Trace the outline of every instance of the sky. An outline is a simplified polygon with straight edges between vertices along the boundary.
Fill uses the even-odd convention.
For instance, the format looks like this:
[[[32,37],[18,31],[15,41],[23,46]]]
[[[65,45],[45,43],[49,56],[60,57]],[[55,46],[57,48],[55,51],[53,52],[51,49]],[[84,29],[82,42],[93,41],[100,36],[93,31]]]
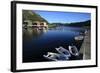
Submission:
[[[63,12],[49,11],[33,11],[35,12],[45,19],[50,23],[66,23],[79,22],[89,20],[91,19],[91,14],[89,13],[84,13],[80,12],[82,13],[76,12]]]

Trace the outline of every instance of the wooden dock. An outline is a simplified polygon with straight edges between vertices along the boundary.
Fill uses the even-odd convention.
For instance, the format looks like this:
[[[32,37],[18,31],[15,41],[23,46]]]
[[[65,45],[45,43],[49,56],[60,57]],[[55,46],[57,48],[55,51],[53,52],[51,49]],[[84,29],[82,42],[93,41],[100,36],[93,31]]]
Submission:
[[[82,45],[79,52],[81,52],[79,53],[83,55],[83,58],[84,60],[91,59],[91,38],[90,29],[86,34]]]

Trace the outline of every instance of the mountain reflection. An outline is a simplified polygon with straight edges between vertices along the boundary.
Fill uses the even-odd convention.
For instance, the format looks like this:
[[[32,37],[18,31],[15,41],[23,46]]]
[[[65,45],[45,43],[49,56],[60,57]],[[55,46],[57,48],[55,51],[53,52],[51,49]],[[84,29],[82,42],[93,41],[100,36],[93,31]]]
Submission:
[[[46,32],[48,31],[45,29],[41,29],[41,30],[37,28],[32,29],[34,28],[26,28],[28,29],[23,29],[23,36],[25,37],[22,37],[26,40],[31,40],[38,37],[42,36],[42,35]]]

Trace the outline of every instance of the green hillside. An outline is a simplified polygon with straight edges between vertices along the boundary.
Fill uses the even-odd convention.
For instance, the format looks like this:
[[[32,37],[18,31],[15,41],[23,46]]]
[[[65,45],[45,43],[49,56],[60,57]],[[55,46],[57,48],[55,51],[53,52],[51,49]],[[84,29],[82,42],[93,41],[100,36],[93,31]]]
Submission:
[[[68,24],[65,25],[69,26],[80,27],[90,26],[91,24],[91,20],[87,20],[87,21],[80,22],[76,22]]]
[[[91,25],[91,20],[87,20],[87,21],[78,22],[68,23],[52,23],[51,22],[50,27],[63,26],[64,26],[77,27],[90,27]]]
[[[22,12],[23,16],[23,23],[25,19],[26,20],[35,21],[39,21],[43,22],[44,21],[48,23],[46,20],[39,15],[34,12],[31,10],[23,10],[23,14]]]

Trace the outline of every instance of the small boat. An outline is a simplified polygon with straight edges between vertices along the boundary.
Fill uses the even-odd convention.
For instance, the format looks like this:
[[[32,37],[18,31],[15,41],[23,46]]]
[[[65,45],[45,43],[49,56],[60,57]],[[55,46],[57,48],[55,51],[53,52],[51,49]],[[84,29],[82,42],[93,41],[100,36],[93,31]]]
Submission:
[[[83,31],[85,32],[81,32],[78,34],[82,35],[86,35],[88,31],[88,30]]]
[[[43,57],[45,57],[47,59],[55,61],[64,60],[68,60],[69,58],[61,54],[49,52],[48,51],[47,55],[43,55]]]
[[[58,47],[60,48],[55,48],[59,53],[65,55],[67,57],[71,57],[71,56],[70,52],[66,49],[62,47]]]
[[[74,40],[75,38],[75,40],[79,40],[79,41],[84,39],[84,36],[80,35],[79,36],[75,36]]]
[[[81,32],[78,34],[83,35],[84,35],[84,32]]]
[[[88,30],[85,30],[84,34],[86,35],[88,32]]]
[[[69,46],[69,50],[71,54],[75,56],[79,56],[79,54],[78,50],[76,46]]]

